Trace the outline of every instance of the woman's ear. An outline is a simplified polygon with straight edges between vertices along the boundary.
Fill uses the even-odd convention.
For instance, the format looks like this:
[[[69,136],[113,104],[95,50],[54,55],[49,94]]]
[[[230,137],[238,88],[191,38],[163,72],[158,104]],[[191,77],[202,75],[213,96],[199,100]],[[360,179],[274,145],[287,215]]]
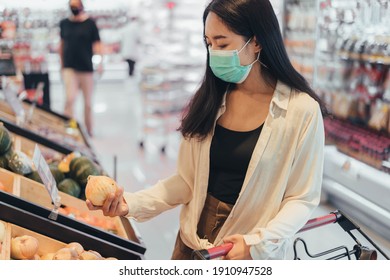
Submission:
[[[255,35],[254,38],[255,46],[254,44],[255,48],[255,51],[256,53],[261,51],[262,49],[262,47],[258,41]]]

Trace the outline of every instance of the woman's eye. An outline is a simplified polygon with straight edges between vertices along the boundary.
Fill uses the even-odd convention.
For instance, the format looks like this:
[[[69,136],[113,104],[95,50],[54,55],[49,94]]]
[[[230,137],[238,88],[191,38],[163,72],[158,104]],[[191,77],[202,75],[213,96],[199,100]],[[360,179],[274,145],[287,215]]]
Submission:
[[[223,48],[227,47],[226,43],[225,45],[223,45],[217,46],[221,49],[225,49]]]

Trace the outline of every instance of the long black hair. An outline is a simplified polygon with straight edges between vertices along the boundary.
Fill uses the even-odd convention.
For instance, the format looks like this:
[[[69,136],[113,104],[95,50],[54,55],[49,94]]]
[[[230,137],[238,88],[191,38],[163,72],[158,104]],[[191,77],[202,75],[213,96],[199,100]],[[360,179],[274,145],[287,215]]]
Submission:
[[[209,13],[212,12],[219,16],[229,29],[235,33],[248,39],[254,36],[262,48],[260,57],[260,61],[268,67],[262,71],[263,78],[269,82],[273,80],[279,80],[294,89],[308,94],[312,97],[319,103],[323,113],[327,112],[325,106],[321,100],[310,86],[304,77],[295,70],[290,61],[285,48],[277,17],[269,0],[214,0],[209,3],[204,12],[203,17],[203,24],[205,29],[205,22]],[[181,123],[179,129],[184,137],[196,137],[203,139],[212,131],[217,113],[222,101],[223,96],[227,89],[228,83],[221,80],[214,75],[209,65],[209,55],[207,55],[207,61],[205,74],[202,82],[199,88],[190,102]]]

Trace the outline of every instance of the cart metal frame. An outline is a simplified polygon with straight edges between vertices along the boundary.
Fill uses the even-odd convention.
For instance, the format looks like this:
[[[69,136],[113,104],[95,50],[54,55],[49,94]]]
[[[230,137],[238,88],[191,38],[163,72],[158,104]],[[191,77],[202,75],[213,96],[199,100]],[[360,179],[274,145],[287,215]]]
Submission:
[[[306,242],[300,237],[296,238],[293,244],[294,260],[302,260],[298,255],[297,246],[300,242],[303,244],[305,253],[311,258],[313,259],[332,254],[337,254],[325,259],[328,260],[338,260],[344,258],[352,260],[353,255],[358,260],[377,260],[377,252],[379,252],[384,258],[388,260],[390,259],[380,247],[350,218],[346,214],[339,210],[337,210],[326,215],[311,219],[297,232],[299,233],[330,224],[336,223],[354,240],[355,244],[351,250],[346,246],[339,246],[319,253],[313,254],[309,252]],[[206,250],[194,250],[192,253],[192,259],[197,260],[209,260],[224,256],[230,251],[233,246],[232,243],[228,243]],[[374,250],[362,245],[362,244],[353,233],[353,229],[357,231],[376,249]]]

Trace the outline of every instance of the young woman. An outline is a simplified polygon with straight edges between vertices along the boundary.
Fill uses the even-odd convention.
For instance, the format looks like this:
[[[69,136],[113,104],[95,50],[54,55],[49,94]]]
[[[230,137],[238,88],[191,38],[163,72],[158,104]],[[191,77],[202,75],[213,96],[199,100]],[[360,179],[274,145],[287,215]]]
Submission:
[[[180,130],[183,136],[178,158],[176,174],[157,183],[154,187],[135,193],[123,193],[122,189],[107,199],[102,207],[95,207],[87,200],[88,207],[92,210],[101,209],[105,215],[113,216],[120,215],[132,217],[139,221],[146,221],[166,210],[181,205],[180,228],[173,254],[171,259],[190,259],[192,250],[203,249],[229,242],[235,244],[225,259],[284,259],[292,237],[307,221],[320,200],[323,166],[324,133],[321,102],[305,80],[291,65],[285,50],[277,19],[269,0],[213,0],[204,11],[204,37],[208,53],[206,70],[203,82],[191,101],[181,124]]]

